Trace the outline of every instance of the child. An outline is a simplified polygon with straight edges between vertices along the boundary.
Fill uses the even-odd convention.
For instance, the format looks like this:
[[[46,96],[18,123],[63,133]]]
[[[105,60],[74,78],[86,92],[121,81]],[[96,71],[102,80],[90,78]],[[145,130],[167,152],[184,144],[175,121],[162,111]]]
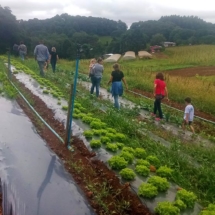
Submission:
[[[194,108],[192,104],[191,103],[191,98],[187,97],[186,99],[185,97],[185,103],[186,105],[184,114],[184,118],[182,126],[183,130],[185,130],[185,125],[189,125],[189,126],[193,133],[195,133],[194,129],[192,125],[192,124],[194,117]]]

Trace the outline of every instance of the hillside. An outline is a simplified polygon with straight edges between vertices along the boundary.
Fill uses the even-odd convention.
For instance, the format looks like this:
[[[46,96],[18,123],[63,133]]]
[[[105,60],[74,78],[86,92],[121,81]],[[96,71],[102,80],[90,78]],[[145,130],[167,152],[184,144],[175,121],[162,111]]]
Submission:
[[[107,52],[118,53],[123,53],[128,50],[137,52],[142,49],[146,49],[149,44],[154,45],[158,45],[165,41],[173,41],[177,43],[177,45],[198,44],[215,44],[215,25],[193,16],[187,17],[182,17],[174,15],[170,16],[165,16],[156,21],[154,20],[136,22],[131,25],[130,29],[128,29],[126,23],[120,20],[119,21],[115,21],[104,18],[87,17],[79,16],[71,16],[67,14],[57,15],[52,18],[44,20],[35,19],[31,19],[27,21],[20,20],[18,21],[9,8],[0,6],[0,52],[5,53],[7,49],[22,40],[24,41],[28,48],[28,54],[32,55],[35,45],[37,45],[39,40],[43,39],[49,48],[55,46],[60,57],[65,58],[74,59],[75,57],[76,43],[84,44],[85,50],[83,57],[84,58],[98,57]],[[92,47],[94,51],[89,51]]]

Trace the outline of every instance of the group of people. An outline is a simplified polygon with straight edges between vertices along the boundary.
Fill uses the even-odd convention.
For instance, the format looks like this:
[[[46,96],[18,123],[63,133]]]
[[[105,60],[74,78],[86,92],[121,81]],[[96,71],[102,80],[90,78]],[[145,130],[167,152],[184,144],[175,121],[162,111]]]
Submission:
[[[44,76],[44,70],[47,69],[49,62],[50,62],[52,67],[52,71],[55,72],[56,70],[56,64],[58,59],[59,61],[58,53],[57,55],[56,48],[54,47],[52,47],[50,54],[49,51],[47,47],[43,43],[43,41],[40,41],[39,45],[36,46],[34,50],[34,53],[35,59],[38,63],[40,71],[40,75],[43,76]]]
[[[55,72],[56,70],[56,64],[59,59],[58,55],[56,51],[56,48],[54,47],[51,48],[51,52],[49,53],[48,47],[43,44],[43,40],[38,43],[40,44],[35,47],[34,52],[35,59],[38,63],[41,77],[42,76],[44,76],[44,72],[48,67],[49,63],[50,63],[52,67],[52,71]],[[27,48],[25,44],[21,40],[20,45],[14,44],[13,48],[14,52],[19,54],[20,58],[24,61],[27,54]]]
[[[114,99],[114,107],[118,109],[120,108],[119,100],[118,100],[120,95],[121,97],[123,94],[123,87],[122,82],[123,82],[127,90],[128,88],[123,72],[120,69],[119,63],[118,65],[117,63],[113,65],[113,71],[112,71],[110,79],[107,85],[111,85],[109,84],[112,83],[111,90],[112,95]],[[104,72],[103,62],[102,58],[99,58],[96,62],[96,59],[92,59],[90,62],[89,71],[89,75],[92,84],[90,92],[92,95],[94,92],[95,87],[96,89],[96,96],[99,97],[99,91],[100,83],[102,78],[103,70]]]
[[[163,114],[162,110],[161,105],[162,100],[166,97],[167,101],[169,101],[168,94],[168,90],[164,79],[164,75],[161,73],[157,73],[154,82],[154,99],[155,97],[154,106],[154,110],[152,114],[153,117],[155,117],[155,120],[159,121],[163,119]],[[114,107],[118,109],[120,108],[118,97],[123,95],[123,87],[122,82],[123,82],[127,90],[128,88],[126,81],[124,77],[124,73],[120,70],[120,68],[119,64],[115,63],[113,66],[113,70],[111,74],[110,79],[107,85],[111,85],[111,93],[114,99]],[[96,96],[99,97],[99,90],[100,84],[104,70],[103,61],[100,57],[98,60],[94,59],[93,58],[90,62],[89,69],[89,76],[91,80],[92,85],[90,91],[91,94],[95,93],[94,92],[95,87],[96,89]],[[191,98],[187,97],[186,99],[185,97],[185,103],[186,107],[185,108],[183,121],[182,126],[183,130],[185,130],[185,126],[188,125],[193,133],[195,132],[192,123],[193,123],[194,115],[194,108],[192,104],[191,103]],[[157,111],[158,113],[158,118],[157,115]]]

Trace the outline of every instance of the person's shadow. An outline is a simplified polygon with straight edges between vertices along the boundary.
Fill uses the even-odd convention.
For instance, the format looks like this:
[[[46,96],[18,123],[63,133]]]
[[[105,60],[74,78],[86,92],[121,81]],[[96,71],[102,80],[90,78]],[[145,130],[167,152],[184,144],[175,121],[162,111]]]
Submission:
[[[53,171],[55,167],[55,163],[56,157],[57,156],[53,155],[48,168],[46,175],[37,193],[38,202],[37,211],[37,215],[39,215],[40,205],[41,198],[44,191],[46,187],[50,181]]]

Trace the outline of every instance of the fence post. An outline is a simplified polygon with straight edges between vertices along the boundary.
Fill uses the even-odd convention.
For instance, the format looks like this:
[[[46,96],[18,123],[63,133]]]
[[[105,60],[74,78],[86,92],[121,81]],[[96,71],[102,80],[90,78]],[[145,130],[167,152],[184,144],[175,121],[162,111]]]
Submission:
[[[67,141],[66,143],[69,150],[71,148],[70,143],[71,136],[72,132],[72,122],[74,106],[76,92],[77,84],[78,75],[79,63],[80,53],[82,50],[81,46],[79,44],[77,47],[77,53],[76,64],[76,68],[74,80],[74,84],[72,88],[71,86],[71,94],[70,98],[71,97],[69,105],[70,109],[68,109],[68,113],[69,119],[67,119],[68,121],[67,137]]]

